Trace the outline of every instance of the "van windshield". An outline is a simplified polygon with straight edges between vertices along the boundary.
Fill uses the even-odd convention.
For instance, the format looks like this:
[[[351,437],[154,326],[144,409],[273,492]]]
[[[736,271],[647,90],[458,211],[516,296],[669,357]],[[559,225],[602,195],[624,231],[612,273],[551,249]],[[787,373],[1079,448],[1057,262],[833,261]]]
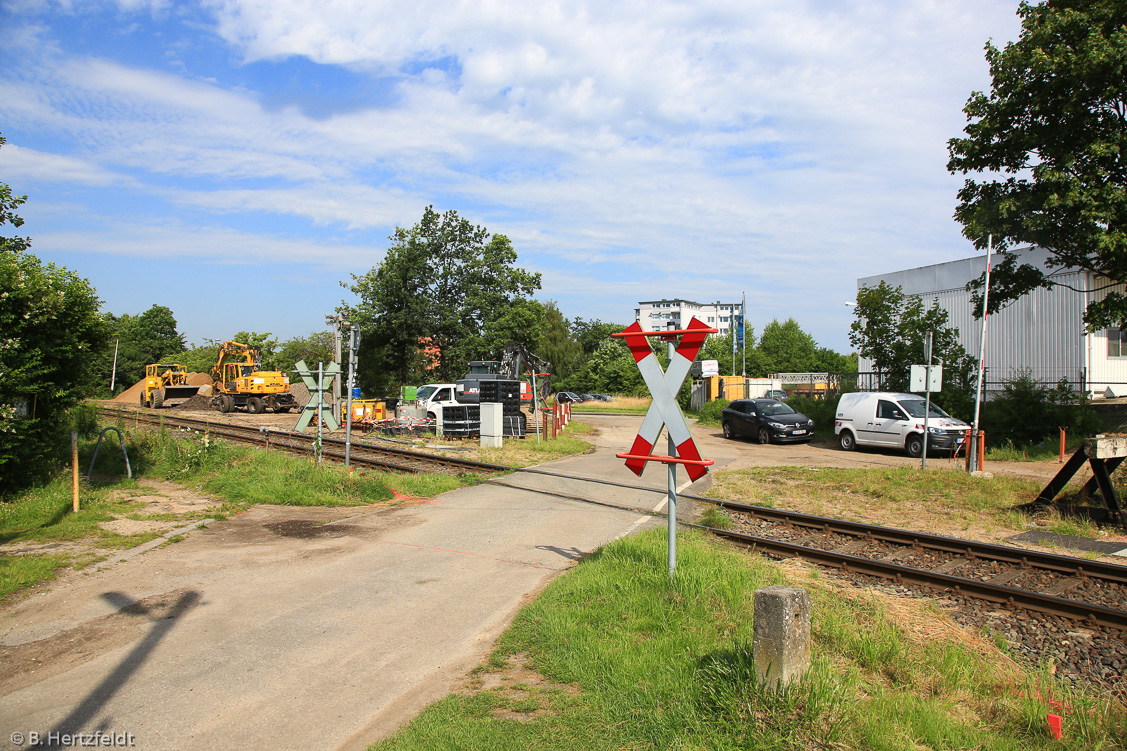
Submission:
[[[902,400],[900,403],[911,417],[922,419],[925,414],[926,402],[922,399],[916,400]],[[935,404],[933,402],[930,406],[930,417],[947,418],[952,420],[951,416]]]
[[[420,400],[427,400],[439,387],[432,385],[427,385],[417,389],[416,397]]]

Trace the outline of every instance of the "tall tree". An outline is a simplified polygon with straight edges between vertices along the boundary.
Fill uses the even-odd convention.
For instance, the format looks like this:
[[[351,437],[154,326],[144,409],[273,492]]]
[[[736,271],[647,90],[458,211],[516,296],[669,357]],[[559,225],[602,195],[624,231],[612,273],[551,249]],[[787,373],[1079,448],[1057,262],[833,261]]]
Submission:
[[[1050,273],[1022,261],[1019,255],[1007,254],[993,270],[989,300],[993,310],[1036,288],[1053,286],[1051,269],[1081,269],[1098,273],[1115,285],[1127,281],[1127,4],[1120,0],[1048,0],[1042,3],[1021,2],[1018,13],[1022,20],[1021,37],[1001,50],[987,42],[986,53],[993,82],[990,93],[974,92],[963,110],[967,116],[966,136],[949,141],[949,172],[986,174],[966,179],[954,217],[964,225],[964,235],[983,249],[991,233],[999,251],[1029,243],[1049,251]],[[1090,330],[1127,322],[1127,295],[1112,289],[1106,297],[1089,303],[1084,319]],[[970,288],[981,290],[981,279]]]
[[[94,354],[106,345],[107,324],[99,312],[100,301],[90,282],[65,268],[43,263],[29,252],[30,238],[0,235],[0,496],[42,476],[51,459],[57,457],[65,429],[65,412],[92,390],[91,369]],[[0,183],[0,226],[22,227],[23,222],[16,212],[27,197],[14,195],[7,184]]]
[[[105,386],[108,386],[108,372],[113,360],[113,355],[116,341],[117,349],[115,387],[127,387],[144,377],[145,366],[186,350],[185,337],[177,331],[177,323],[173,313],[168,307],[155,304],[139,315],[125,314],[118,318],[109,316],[112,326],[111,339],[98,358],[105,371]]]
[[[970,399],[976,360],[968,355],[959,342],[959,331],[948,326],[948,312],[937,305],[926,306],[921,296],[906,297],[899,286],[894,287],[882,281],[878,286],[859,289],[849,339],[861,356],[870,360],[874,369],[880,374],[883,388],[894,391],[908,391],[911,365],[925,363],[925,337],[930,332],[933,337],[933,361],[943,361],[943,393],[935,398],[946,408],[964,413]]]
[[[782,373],[811,372],[815,370],[817,363],[817,344],[811,335],[804,331],[792,317],[781,323],[776,318],[766,325],[759,340],[758,348],[765,358],[771,372]]]
[[[534,353],[551,363],[553,383],[566,382],[578,369],[583,351],[581,346],[572,336],[567,320],[562,314],[554,301],[548,301],[544,306],[545,315],[543,335]]]
[[[361,298],[357,304],[342,303],[340,311],[363,329],[368,355],[361,354],[360,366],[365,384],[382,391],[391,386],[391,380],[372,372],[377,368],[390,368],[401,385],[410,382],[412,377],[429,377],[448,381],[462,376],[469,360],[482,358],[485,332],[497,327],[516,302],[531,295],[540,285],[540,275],[514,266],[518,256],[507,237],[471,224],[452,210],[440,215],[428,205],[420,222],[410,229],[396,227],[383,262],[362,276],[353,275],[353,284],[341,283]]]

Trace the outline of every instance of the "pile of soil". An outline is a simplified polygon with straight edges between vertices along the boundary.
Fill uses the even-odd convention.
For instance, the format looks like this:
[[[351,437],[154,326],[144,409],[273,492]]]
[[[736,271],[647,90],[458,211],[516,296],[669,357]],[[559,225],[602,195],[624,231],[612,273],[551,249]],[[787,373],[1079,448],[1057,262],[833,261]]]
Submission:
[[[131,403],[135,404],[139,403],[141,393],[143,393],[146,379],[142,379],[125,391],[114,398],[114,401]],[[209,386],[213,383],[210,375],[205,373],[187,373],[187,381],[188,385]]]

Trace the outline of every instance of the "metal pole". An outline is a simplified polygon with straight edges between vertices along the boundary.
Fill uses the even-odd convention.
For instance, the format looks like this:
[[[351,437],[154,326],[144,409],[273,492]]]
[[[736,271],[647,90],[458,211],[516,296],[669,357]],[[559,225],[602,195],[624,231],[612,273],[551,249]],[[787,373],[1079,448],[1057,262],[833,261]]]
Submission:
[[[340,318],[335,318],[333,322],[334,350],[334,361],[338,363],[342,362],[341,357],[341,350],[342,340],[340,327],[341,323]],[[341,398],[340,389],[341,385],[341,381],[339,373],[333,377],[333,383],[334,409],[340,404]]]
[[[933,336],[932,332],[928,332],[925,337],[926,364],[925,373],[925,405],[924,430],[921,465],[921,471],[926,471],[926,463],[929,433],[930,395],[930,381],[932,362]]]
[[[350,328],[349,347],[350,354],[347,387],[347,407],[346,430],[345,465],[351,472],[350,461],[351,435],[352,420],[353,418],[352,407],[355,357],[357,349],[356,338],[356,327],[353,323]]]
[[[323,425],[322,413],[324,392],[323,383],[323,362],[319,362],[318,375],[318,395],[317,418],[317,463],[320,464],[322,460],[321,453],[322,447]]]
[[[669,463],[667,473],[668,523],[668,568],[671,581],[674,575],[676,566],[677,495],[676,490],[676,464]],[[676,447],[671,433],[667,425],[666,428],[669,456],[676,456]],[[667,365],[672,362],[676,352],[676,345],[671,339],[667,344]],[[736,334],[733,329],[733,341]]]
[[[118,354],[119,339],[115,339],[115,351],[113,360],[113,364],[111,370],[111,396],[113,395],[113,391],[115,383],[116,367],[116,362]]]
[[[988,298],[991,267],[992,243],[992,233],[988,238],[988,250],[986,262],[985,282],[983,298],[983,320],[980,346],[979,369],[976,387],[974,422],[968,454],[968,472],[975,472],[978,468],[977,453],[981,400],[985,363],[985,356],[988,310]]]
[[[746,331],[747,327],[746,320],[746,292],[743,293],[741,308],[741,345],[742,367],[742,377],[746,380]],[[745,381],[745,399],[747,396],[747,386]]]

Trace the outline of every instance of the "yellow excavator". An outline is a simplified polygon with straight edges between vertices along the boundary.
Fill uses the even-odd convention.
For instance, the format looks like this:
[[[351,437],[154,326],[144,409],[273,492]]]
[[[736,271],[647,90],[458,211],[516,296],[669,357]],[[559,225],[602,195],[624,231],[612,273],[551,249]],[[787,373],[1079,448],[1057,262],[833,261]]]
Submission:
[[[211,369],[213,398],[210,406],[226,414],[237,409],[244,409],[253,414],[260,414],[268,408],[277,413],[288,412],[297,404],[290,390],[289,377],[280,371],[261,371],[261,349],[233,341],[225,341],[220,348],[216,365]]]
[[[172,364],[158,363],[146,365],[145,387],[140,394],[140,403],[142,407],[157,408],[186,400],[197,395],[200,387],[196,385],[189,385],[187,381],[187,373],[181,364]]]

